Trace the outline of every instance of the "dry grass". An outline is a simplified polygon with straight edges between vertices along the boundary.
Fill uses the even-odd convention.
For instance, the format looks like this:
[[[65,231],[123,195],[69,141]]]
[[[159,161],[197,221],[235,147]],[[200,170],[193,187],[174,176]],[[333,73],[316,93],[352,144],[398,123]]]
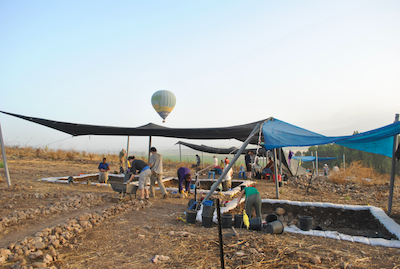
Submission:
[[[333,183],[343,184],[347,183],[352,182],[362,185],[370,186],[375,185],[383,185],[389,182],[391,176],[387,174],[382,175],[377,173],[373,168],[362,166],[361,161],[357,161],[351,163],[345,170],[338,173],[330,173],[329,178]],[[397,175],[397,179],[399,179]]]

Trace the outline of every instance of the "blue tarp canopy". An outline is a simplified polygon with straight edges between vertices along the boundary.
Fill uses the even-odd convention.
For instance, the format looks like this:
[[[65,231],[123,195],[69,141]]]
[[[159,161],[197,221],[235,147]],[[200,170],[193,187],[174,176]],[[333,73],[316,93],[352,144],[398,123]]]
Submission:
[[[315,161],[316,159],[316,157],[314,156],[293,156],[292,159],[299,160],[303,161],[301,162],[306,162]],[[318,157],[318,161],[327,161],[336,159],[339,157]]]
[[[327,137],[273,118],[263,124],[262,129],[265,143],[264,146],[268,151],[275,148],[289,147],[298,146],[296,147],[318,145],[333,143],[347,147],[367,152],[384,155],[392,158],[393,150],[394,136],[400,134],[400,122],[396,122],[392,124],[366,132],[349,136]]]

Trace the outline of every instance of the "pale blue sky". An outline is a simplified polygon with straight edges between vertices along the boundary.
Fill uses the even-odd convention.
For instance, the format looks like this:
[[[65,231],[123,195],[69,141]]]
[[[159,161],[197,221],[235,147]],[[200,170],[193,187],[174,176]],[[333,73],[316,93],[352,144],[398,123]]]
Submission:
[[[61,121],[100,125],[137,127],[151,122],[162,125],[162,120],[152,108],[150,99],[154,92],[163,89],[174,91],[178,103],[164,125],[168,127],[208,127],[237,125],[257,121],[271,116],[324,135],[350,135],[355,130],[362,132],[393,123],[395,113],[400,113],[400,1],[97,1],[20,1],[2,0],[0,4],[0,110],[25,115]],[[80,137],[68,139],[69,135],[22,120],[1,114],[0,121],[6,145],[14,145],[38,147],[48,145],[55,149],[60,148],[93,151],[116,151],[126,145],[126,137]],[[161,149],[176,149],[176,139],[159,138],[155,137],[152,144]],[[223,147],[241,145],[233,141],[185,141]],[[143,150],[147,147],[147,138],[131,138],[131,149]]]

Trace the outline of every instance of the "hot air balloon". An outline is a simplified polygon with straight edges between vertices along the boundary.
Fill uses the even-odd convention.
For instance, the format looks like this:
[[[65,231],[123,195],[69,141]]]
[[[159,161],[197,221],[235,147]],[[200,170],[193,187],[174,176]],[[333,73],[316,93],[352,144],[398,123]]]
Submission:
[[[151,102],[153,107],[159,115],[163,118],[163,122],[165,123],[165,120],[169,114],[173,109],[176,103],[176,99],[175,95],[171,92],[167,90],[161,90],[156,92],[152,95]]]

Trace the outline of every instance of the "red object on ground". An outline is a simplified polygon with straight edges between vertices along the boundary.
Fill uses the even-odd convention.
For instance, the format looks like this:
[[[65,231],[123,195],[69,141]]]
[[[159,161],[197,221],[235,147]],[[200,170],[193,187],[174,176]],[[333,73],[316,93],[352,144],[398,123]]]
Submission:
[[[278,182],[281,182],[282,180],[281,175],[278,175]],[[273,175],[273,182],[275,182],[275,175]]]

